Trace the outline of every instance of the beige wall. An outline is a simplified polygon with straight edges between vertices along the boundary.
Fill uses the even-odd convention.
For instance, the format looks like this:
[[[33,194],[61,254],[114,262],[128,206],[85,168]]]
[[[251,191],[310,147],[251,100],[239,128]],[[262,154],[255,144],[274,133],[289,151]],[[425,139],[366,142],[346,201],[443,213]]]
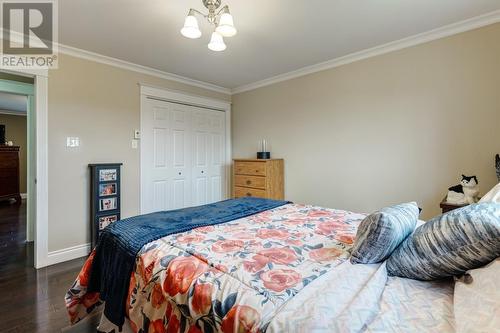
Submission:
[[[49,78],[49,252],[90,242],[89,209],[89,179],[88,164],[102,162],[122,162],[122,217],[139,214],[139,150],[130,148],[134,130],[140,128],[140,93],[139,82],[230,101],[230,96],[105,65],[69,56],[61,55],[59,59],[59,69],[50,71]],[[67,135],[80,137],[81,145],[78,149],[70,149],[65,147]]]
[[[20,193],[27,193],[26,187],[27,173],[27,116],[16,115],[0,114],[0,124],[6,125],[6,141],[13,141],[13,144],[20,147],[20,158],[19,162],[20,166]]]
[[[457,183],[461,174],[478,175],[483,194],[497,182],[493,166],[494,154],[500,152],[500,23],[436,41],[239,94],[233,96],[233,157],[254,157],[258,140],[264,137],[270,141],[273,157],[285,157],[286,197],[292,201],[365,212],[369,212],[385,205],[415,200],[424,208],[423,217],[428,218],[438,213],[440,200],[444,197],[447,187]]]

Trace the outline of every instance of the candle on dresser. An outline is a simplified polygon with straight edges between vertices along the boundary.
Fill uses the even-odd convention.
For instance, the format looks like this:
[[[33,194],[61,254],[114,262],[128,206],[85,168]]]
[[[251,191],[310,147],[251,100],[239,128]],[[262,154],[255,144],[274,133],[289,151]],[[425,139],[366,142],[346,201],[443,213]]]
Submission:
[[[270,159],[270,154],[268,150],[269,149],[267,140],[265,139],[261,139],[263,140],[259,141],[259,146],[260,144],[259,150],[257,153],[257,159]]]

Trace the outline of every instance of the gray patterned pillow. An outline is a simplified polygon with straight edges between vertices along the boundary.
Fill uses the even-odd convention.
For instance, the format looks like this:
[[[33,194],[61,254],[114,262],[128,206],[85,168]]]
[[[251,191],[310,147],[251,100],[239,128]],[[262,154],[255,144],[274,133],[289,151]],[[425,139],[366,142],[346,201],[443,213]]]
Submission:
[[[384,208],[366,217],[360,224],[358,228],[355,243],[351,255],[350,261],[354,264],[361,263],[365,264],[381,262],[388,258],[398,245],[414,231],[419,214],[419,210],[416,203],[412,202]]]
[[[444,278],[464,274],[467,270],[480,267],[500,256],[500,203],[481,203],[471,205],[434,218],[418,228],[413,234],[398,247],[387,261],[387,270],[389,275],[398,276],[421,280],[430,280]]]

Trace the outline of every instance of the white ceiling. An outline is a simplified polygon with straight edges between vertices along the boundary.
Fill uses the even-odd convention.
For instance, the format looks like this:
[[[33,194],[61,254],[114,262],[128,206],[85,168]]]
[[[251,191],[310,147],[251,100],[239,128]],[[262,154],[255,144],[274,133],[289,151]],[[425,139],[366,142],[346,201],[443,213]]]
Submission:
[[[59,42],[67,45],[228,88],[234,88],[338,57],[410,36],[500,9],[500,0],[251,0],[223,0],[223,4],[229,4],[238,32],[235,37],[225,39],[228,48],[225,52],[216,53],[208,50],[207,45],[211,34],[210,26],[204,22],[200,25],[203,35],[200,39],[192,40],[182,37],[179,32],[189,8],[204,9],[201,0],[59,0]]]
[[[9,111],[15,113],[26,114],[27,108],[27,97],[22,95],[11,94],[11,93],[0,92],[0,114],[3,111]]]

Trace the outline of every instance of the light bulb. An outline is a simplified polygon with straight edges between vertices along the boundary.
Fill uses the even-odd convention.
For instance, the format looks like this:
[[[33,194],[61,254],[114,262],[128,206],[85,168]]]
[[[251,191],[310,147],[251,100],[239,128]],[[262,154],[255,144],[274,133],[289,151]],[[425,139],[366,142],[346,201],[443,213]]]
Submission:
[[[223,51],[226,49],[226,45],[224,42],[222,35],[217,32],[213,32],[211,38],[209,45],[208,43],[208,48],[213,51],[220,52],[218,51]]]
[[[185,21],[184,26],[181,30],[181,34],[186,37],[188,38],[195,39],[201,37],[202,34],[199,28],[198,23],[198,22],[195,16],[190,14],[186,17]]]

